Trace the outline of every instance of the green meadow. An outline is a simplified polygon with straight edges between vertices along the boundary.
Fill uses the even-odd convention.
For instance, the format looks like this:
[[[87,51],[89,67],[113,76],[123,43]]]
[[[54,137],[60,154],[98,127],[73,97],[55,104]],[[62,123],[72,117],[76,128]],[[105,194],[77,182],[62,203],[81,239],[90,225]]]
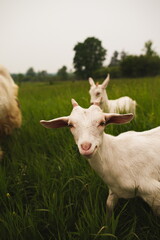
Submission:
[[[89,107],[89,86],[88,81],[76,81],[74,82],[57,82],[51,85],[46,82],[28,83],[21,83],[19,93],[19,97],[23,119],[22,127],[14,132],[12,136],[1,139],[1,146],[4,152],[4,156],[0,163],[0,240],[26,240],[30,239],[37,240],[104,240],[108,239],[131,240],[139,239],[144,240],[160,240],[160,218],[154,216],[150,208],[145,202],[138,198],[128,200],[120,199],[111,218],[108,222],[105,206],[106,200],[108,193],[108,188],[94,171],[90,167],[86,159],[80,155],[68,128],[56,129],[52,130],[43,128],[38,122],[42,119],[50,119],[70,114],[72,109],[71,98],[74,98],[83,107]],[[106,128],[106,132],[115,135],[130,130],[142,131],[153,128],[160,125],[160,77],[152,77],[154,78],[131,79],[111,79],[107,92],[110,100],[127,95],[136,100],[138,104],[137,109],[137,118],[130,123],[125,125],[110,125]]]

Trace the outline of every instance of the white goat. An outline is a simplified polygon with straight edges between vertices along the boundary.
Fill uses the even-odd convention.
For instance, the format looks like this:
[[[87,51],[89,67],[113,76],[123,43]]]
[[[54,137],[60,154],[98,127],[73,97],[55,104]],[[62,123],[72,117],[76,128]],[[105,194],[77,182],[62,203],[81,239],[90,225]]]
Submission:
[[[94,103],[98,98],[102,100],[100,100],[100,106],[104,112],[115,113],[122,113],[126,112],[126,113],[130,112],[134,114],[135,116],[136,110],[136,101],[132,100],[131,98],[127,96],[123,97],[113,100],[109,100],[106,92],[106,88],[108,85],[110,78],[109,73],[107,77],[102,84],[95,84],[94,80],[91,78],[89,78],[90,88],[89,92],[91,97],[90,103]]]
[[[12,133],[12,130],[15,128],[19,128],[21,125],[21,112],[18,105],[18,87],[14,82],[6,68],[1,65],[0,66],[0,135],[5,134],[7,135]]]
[[[148,131],[140,132],[134,132],[134,131],[123,133],[116,137],[104,133],[105,126],[112,123],[117,124],[123,124],[132,120],[134,114],[119,114],[103,113],[99,106],[95,105],[91,105],[88,109],[81,108],[74,99],[73,101],[72,99],[73,109],[69,116],[53,119],[49,121],[42,120],[40,121],[43,126],[47,128],[57,128],[69,126],[79,150],[79,153],[87,157],[90,165],[100,176],[109,187],[109,195],[106,203],[109,213],[111,213],[114,207],[117,202],[118,198],[132,198],[136,196],[139,196],[151,206],[155,214],[160,215],[160,127]]]

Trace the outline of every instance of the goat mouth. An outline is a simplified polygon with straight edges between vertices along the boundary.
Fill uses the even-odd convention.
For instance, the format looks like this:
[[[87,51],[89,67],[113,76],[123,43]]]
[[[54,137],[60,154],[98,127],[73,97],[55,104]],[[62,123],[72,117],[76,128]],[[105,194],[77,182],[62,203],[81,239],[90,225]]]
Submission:
[[[85,151],[84,150],[82,151],[81,149],[80,154],[88,158],[90,158],[94,155],[97,150],[97,146],[95,146],[94,150],[90,151],[92,150]]]

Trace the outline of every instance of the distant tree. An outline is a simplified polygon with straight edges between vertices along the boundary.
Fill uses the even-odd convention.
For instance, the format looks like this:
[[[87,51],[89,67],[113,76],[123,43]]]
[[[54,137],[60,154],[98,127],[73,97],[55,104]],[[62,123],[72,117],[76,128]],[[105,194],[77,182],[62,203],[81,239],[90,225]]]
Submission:
[[[19,85],[20,85],[23,80],[24,82],[25,77],[24,74],[20,73],[16,74],[13,74],[11,75],[15,82]]]
[[[75,74],[72,70],[71,68],[68,72],[68,80],[76,81],[75,80],[76,77]]]
[[[73,61],[74,67],[76,71],[75,72],[77,76],[82,78],[85,79],[91,76],[93,76],[93,72],[103,66],[103,61],[105,60],[106,52],[107,52],[102,46],[102,44],[100,40],[96,38],[92,37],[88,37],[83,43],[80,43],[76,44],[74,48],[75,54]]]
[[[119,52],[118,51],[114,51],[113,56],[112,55],[111,60],[109,65],[110,67],[113,66],[118,66],[120,62],[119,58],[118,60],[119,54]]]
[[[151,42],[150,40],[146,42],[143,50],[144,50],[146,56],[151,57],[152,56],[156,56],[157,55],[155,51],[152,49],[152,44],[153,46],[152,40]]]
[[[104,80],[107,76],[108,72],[112,78],[120,78],[121,76],[120,66],[119,65],[117,66],[111,66],[99,68],[99,69],[95,71],[93,75],[95,79],[100,79]]]
[[[137,77],[139,75],[139,71],[138,69],[143,67],[141,63],[141,66],[137,65],[139,64],[138,58],[140,57],[133,55],[128,55],[128,56],[124,58],[121,62],[120,67],[121,65],[121,71],[123,76],[126,77]],[[140,75],[141,77],[141,74]]]
[[[40,81],[44,81],[48,79],[48,75],[47,71],[43,70],[41,72],[40,70],[37,74],[37,80]]]
[[[126,58],[128,54],[127,54],[124,50],[120,52],[120,61],[124,60],[125,56]]]
[[[28,77],[35,77],[36,75],[36,74],[33,68],[31,67],[27,70],[26,75]]]
[[[121,71],[123,76],[128,77],[138,77],[151,76],[155,76],[159,74],[160,74],[160,57],[158,56],[148,56],[144,55],[136,56],[130,55],[126,57],[121,62]]]
[[[122,58],[120,66],[121,70],[122,76],[129,77],[138,77],[151,76],[155,76],[160,74],[160,58],[157,53],[153,50],[152,45],[153,45],[152,41],[148,41],[144,44],[144,48],[143,50],[144,52],[145,53],[138,56],[134,55],[128,55],[123,58]]]
[[[63,67],[59,69],[57,73],[58,79],[63,80],[67,80],[68,78],[67,67],[65,66],[61,66]]]
[[[39,72],[39,75],[43,77],[46,77],[48,73],[47,72],[46,70],[43,70]]]

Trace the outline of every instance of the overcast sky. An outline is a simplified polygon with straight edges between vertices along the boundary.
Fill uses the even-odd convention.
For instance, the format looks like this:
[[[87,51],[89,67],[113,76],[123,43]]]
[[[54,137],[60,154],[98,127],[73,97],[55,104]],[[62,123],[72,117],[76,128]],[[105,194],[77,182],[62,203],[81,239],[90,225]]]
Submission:
[[[107,51],[107,58],[104,64],[107,64],[115,50],[119,51],[123,50],[131,54],[141,54],[145,41],[152,40],[154,50],[160,54],[160,0],[0,0],[0,63],[6,66],[11,73],[25,72],[29,67],[33,67],[35,71],[47,70],[47,72],[54,73],[65,64],[69,70],[73,68],[74,47],[78,42],[82,42],[88,37],[95,37],[102,41],[102,45]]]

